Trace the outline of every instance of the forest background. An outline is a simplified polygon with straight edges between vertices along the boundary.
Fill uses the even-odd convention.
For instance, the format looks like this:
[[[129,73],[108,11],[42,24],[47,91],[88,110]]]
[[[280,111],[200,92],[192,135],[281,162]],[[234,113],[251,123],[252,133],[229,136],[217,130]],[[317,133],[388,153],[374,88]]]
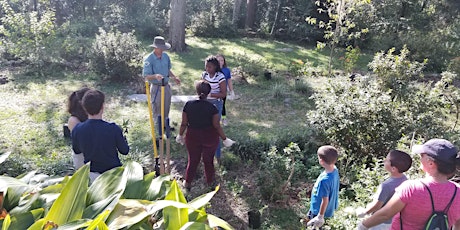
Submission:
[[[11,153],[1,165],[0,173],[6,176],[20,176],[30,171],[55,176],[61,176],[72,173],[69,142],[62,137],[62,124],[66,122],[65,99],[70,92],[84,85],[102,89],[109,97],[107,119],[114,121],[126,128],[133,151],[124,161],[133,160],[140,162],[146,173],[151,171],[151,143],[145,104],[128,101],[125,97],[134,93],[143,93],[143,81],[140,77],[143,56],[151,51],[148,46],[156,35],[163,35],[172,45],[173,71],[182,78],[182,85],[173,87],[176,94],[193,94],[193,84],[203,69],[203,60],[208,54],[223,53],[233,71],[237,91],[242,99],[229,103],[231,125],[224,130],[239,143],[226,151],[218,173],[221,180],[221,190],[211,202],[210,212],[220,216],[237,229],[244,229],[248,225],[247,212],[256,210],[262,217],[261,227],[265,229],[300,229],[299,219],[305,217],[308,208],[311,185],[320,171],[315,154],[318,146],[329,143],[340,148],[341,156],[338,166],[342,177],[341,206],[337,215],[327,224],[330,229],[351,229],[357,222],[351,210],[367,202],[378,184],[386,177],[380,162],[390,149],[399,148],[409,152],[411,144],[435,137],[443,137],[459,145],[457,124],[460,112],[458,84],[460,69],[460,2],[453,0],[364,1],[354,0],[307,1],[293,0],[264,1],[260,0],[156,1],[74,0],[27,1],[1,0],[0,43],[1,69],[0,153]],[[180,179],[186,160],[183,147],[173,144],[173,157],[177,163],[174,177]],[[181,105],[176,105],[171,118],[179,120]],[[409,174],[415,177],[420,173],[415,164]],[[204,193],[203,189],[192,190],[191,197]]]

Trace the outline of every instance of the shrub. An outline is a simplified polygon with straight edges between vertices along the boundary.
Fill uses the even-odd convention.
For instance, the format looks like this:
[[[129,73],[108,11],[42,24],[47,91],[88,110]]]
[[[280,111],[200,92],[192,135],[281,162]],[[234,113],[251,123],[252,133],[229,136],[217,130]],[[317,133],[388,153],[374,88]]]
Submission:
[[[422,76],[422,71],[427,61],[426,59],[422,64],[418,62],[409,60],[409,54],[410,52],[405,45],[398,55],[394,54],[395,48],[390,49],[387,53],[381,52],[376,53],[372,61],[368,65],[379,80],[382,90],[391,90],[394,96],[404,96],[405,93],[410,81]]]
[[[139,53],[139,43],[133,33],[122,33],[118,31],[113,31],[107,32],[101,28],[92,46],[90,53],[90,67],[96,72],[108,76],[108,79],[114,81],[126,81],[131,80],[137,77],[139,73],[140,65],[142,62],[142,57]]]
[[[448,65],[447,69],[448,71],[456,73],[459,78],[460,76],[460,57],[456,57],[456,58],[451,59]]]
[[[9,5],[8,1],[0,1],[0,5],[2,9],[3,14],[1,18],[0,34],[2,34],[2,44],[5,53],[16,59],[21,59],[28,62],[30,67],[35,67],[41,70],[42,67],[46,67],[48,64],[56,61],[56,56],[54,52],[54,44],[56,37],[56,28],[54,24],[55,19],[53,11],[46,9],[39,15],[37,11],[23,12],[17,12]]]
[[[419,137],[432,137],[441,134],[447,134],[444,125],[446,118],[438,95],[432,94],[432,90],[426,86],[424,87],[408,86],[406,100],[393,100],[390,91],[381,91],[381,87],[375,79],[369,79],[354,83],[346,81],[342,82],[337,80],[331,81],[325,89],[316,93],[312,97],[315,101],[317,109],[307,113],[312,125],[322,132],[327,141],[342,148],[342,157],[338,164],[342,174],[352,182],[356,179],[354,173],[350,171],[351,166],[372,162],[373,157],[384,158],[389,150],[395,148],[398,142],[404,135],[416,133]]]
[[[258,179],[257,183],[262,197],[267,200],[272,201],[283,199],[287,188],[292,183],[295,173],[305,171],[305,168],[302,162],[303,157],[298,145],[294,143],[291,143],[283,149],[283,153],[278,153],[277,147],[272,147],[266,154],[262,155],[262,159],[258,173]]]

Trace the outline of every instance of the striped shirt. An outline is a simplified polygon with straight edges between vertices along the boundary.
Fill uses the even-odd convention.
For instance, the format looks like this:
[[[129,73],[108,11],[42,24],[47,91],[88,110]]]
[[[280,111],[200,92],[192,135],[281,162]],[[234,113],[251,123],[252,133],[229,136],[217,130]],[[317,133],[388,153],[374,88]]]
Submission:
[[[216,72],[212,78],[205,70],[202,74],[202,79],[210,83],[211,89],[210,95],[214,93],[219,93],[221,92],[220,85],[221,82],[225,81],[225,77],[223,73],[221,72]],[[208,99],[215,99],[217,98],[213,98],[208,96]]]

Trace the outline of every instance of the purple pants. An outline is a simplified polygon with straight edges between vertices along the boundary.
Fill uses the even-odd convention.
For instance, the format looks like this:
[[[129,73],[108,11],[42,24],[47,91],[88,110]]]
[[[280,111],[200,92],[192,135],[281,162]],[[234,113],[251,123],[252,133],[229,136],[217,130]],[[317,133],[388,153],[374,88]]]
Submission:
[[[186,171],[185,179],[187,183],[191,184],[196,174],[196,170],[202,158],[203,161],[205,174],[207,183],[211,185],[214,181],[215,174],[214,161],[214,155],[219,143],[219,136],[215,128],[211,127],[203,129],[195,129],[188,127],[185,139],[185,143],[188,153],[188,163]]]

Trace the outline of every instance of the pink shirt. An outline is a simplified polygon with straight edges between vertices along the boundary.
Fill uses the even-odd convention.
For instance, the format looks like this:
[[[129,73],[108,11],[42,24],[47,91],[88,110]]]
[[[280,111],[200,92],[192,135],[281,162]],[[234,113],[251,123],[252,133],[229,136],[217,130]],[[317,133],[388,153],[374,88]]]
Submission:
[[[423,229],[432,212],[432,208],[429,193],[420,180],[409,180],[404,182],[395,190],[395,194],[402,202],[406,204],[402,210],[403,230],[418,230]],[[456,221],[460,220],[460,185],[453,183],[439,183],[423,179],[422,181],[428,186],[433,196],[434,202],[435,210],[444,210],[454,194],[454,188],[457,189],[457,194],[447,214],[448,214],[449,226],[452,227]],[[400,230],[400,213],[397,213],[394,217],[392,223],[391,230]]]

